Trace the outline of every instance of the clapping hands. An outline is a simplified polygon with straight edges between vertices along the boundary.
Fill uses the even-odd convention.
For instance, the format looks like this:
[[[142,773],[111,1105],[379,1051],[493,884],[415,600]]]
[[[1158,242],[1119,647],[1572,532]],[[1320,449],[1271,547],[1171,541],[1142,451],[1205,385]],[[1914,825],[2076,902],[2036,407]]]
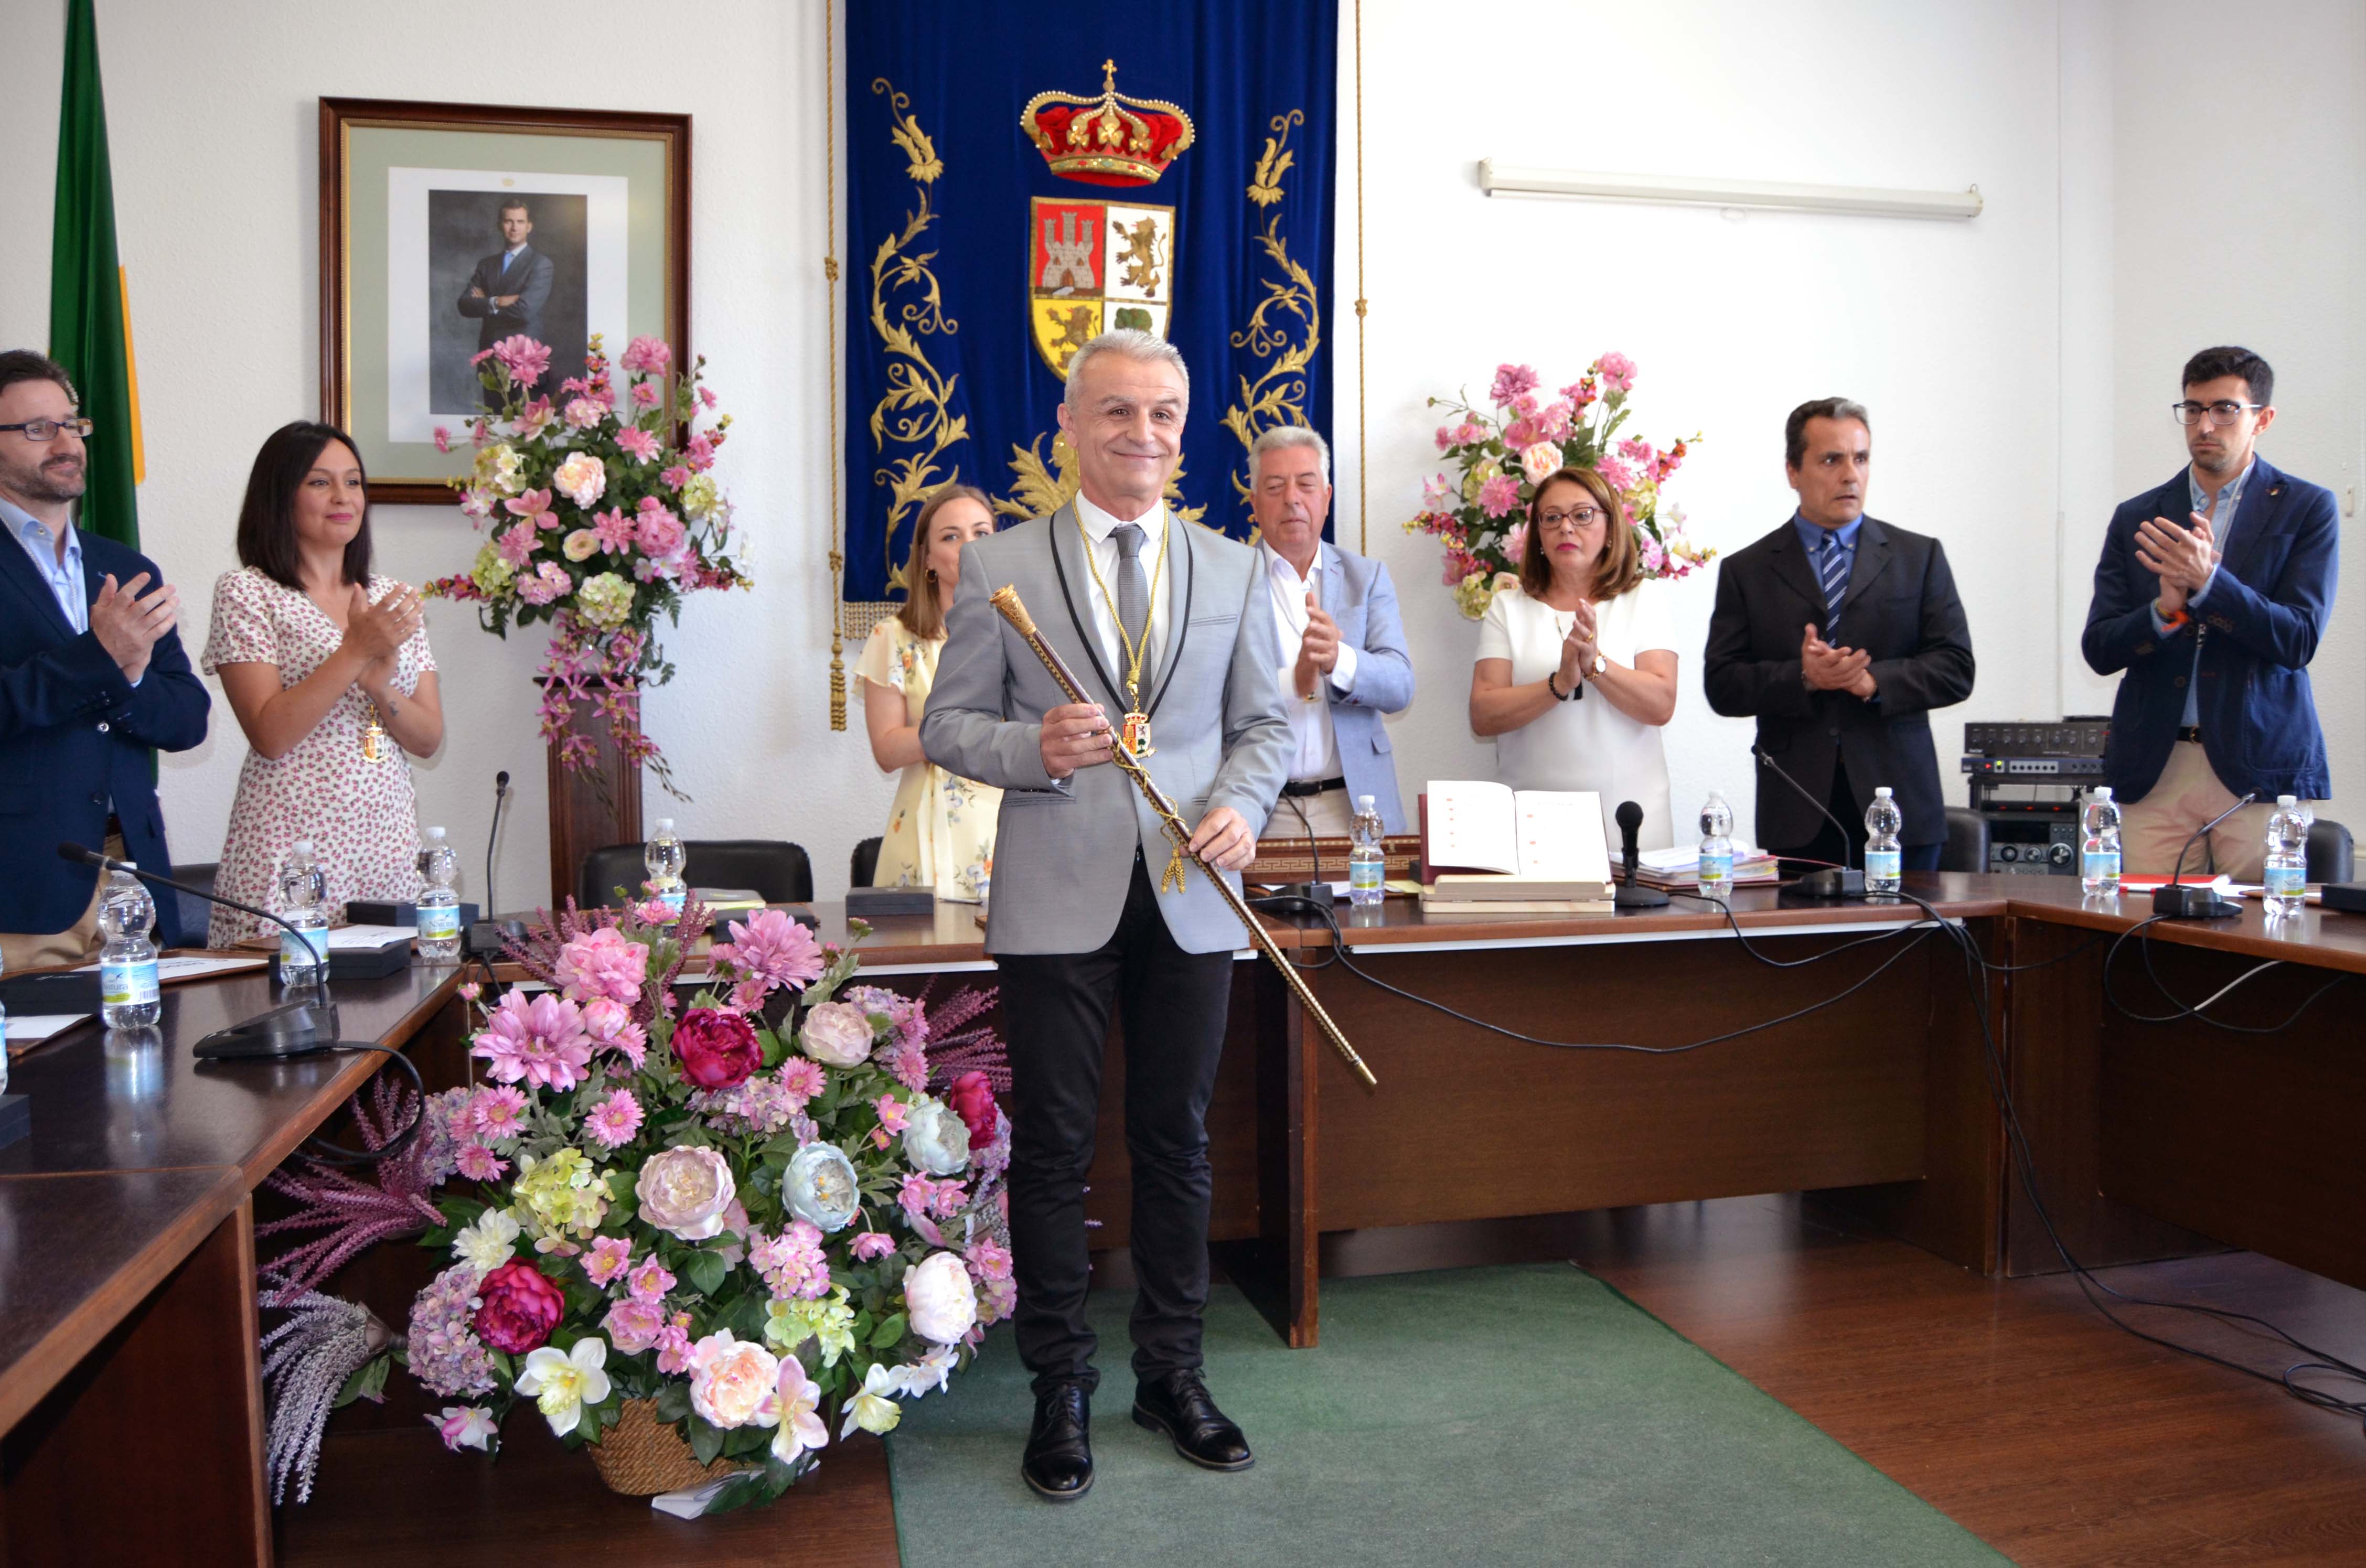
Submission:
[[[1805,625],[1801,654],[1803,679],[1811,690],[1842,691],[1870,701],[1877,687],[1869,671],[1870,654],[1866,650],[1835,647],[1823,640],[1815,624]]]
[[[152,580],[142,571],[119,587],[112,573],[105,577],[99,595],[89,604],[89,630],[129,681],[138,681],[143,673],[155,643],[174,629],[177,622],[178,592],[168,585],[160,585],[143,599],[140,591]]]
[[[2161,517],[2138,524],[2135,538],[2135,553],[2139,563],[2160,578],[2159,599],[2164,611],[2172,615],[2183,609],[2191,597],[2204,588],[2221,558],[2214,547],[2212,525],[2206,514],[2192,513],[2191,528],[2180,527]]]

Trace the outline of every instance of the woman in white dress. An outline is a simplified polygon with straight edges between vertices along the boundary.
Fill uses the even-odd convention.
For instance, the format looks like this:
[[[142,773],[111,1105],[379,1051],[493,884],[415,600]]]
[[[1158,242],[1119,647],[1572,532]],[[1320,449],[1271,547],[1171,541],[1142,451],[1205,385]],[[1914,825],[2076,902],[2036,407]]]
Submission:
[[[945,615],[953,601],[963,546],[995,531],[992,512],[984,492],[965,485],[951,485],[931,497],[917,518],[907,571],[907,597],[896,615],[874,627],[857,663],[872,753],[882,772],[902,772],[873,874],[873,886],[930,887],[945,901],[980,903],[988,889],[1001,791],[952,775],[929,762],[919,745],[918,728],[945,637]]]
[[[1536,488],[1520,558],[1520,585],[1497,592],[1482,618],[1470,700],[1470,726],[1477,736],[1496,738],[1499,778],[1515,789],[1597,792],[1607,841],[1615,855],[1620,840],[1614,812],[1621,801],[1635,800],[1645,811],[1639,848],[1671,847],[1674,826],[1661,730],[1675,711],[1678,665],[1661,584],[1642,579],[1636,536],[1609,483],[1590,468],[1562,468]]]

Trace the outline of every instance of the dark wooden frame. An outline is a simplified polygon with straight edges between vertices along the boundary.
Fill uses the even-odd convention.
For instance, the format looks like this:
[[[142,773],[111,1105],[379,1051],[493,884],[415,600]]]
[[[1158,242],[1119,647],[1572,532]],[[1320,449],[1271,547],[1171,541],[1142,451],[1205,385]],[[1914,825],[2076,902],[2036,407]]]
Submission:
[[[350,98],[322,97],[319,110],[321,418],[350,429],[349,300],[347,288],[347,131],[353,128],[393,127],[588,137],[640,137],[665,141],[668,176],[665,334],[681,366],[693,364],[690,343],[692,119],[691,115]],[[457,493],[442,481],[397,479],[372,481],[371,499],[380,503],[457,504]]]

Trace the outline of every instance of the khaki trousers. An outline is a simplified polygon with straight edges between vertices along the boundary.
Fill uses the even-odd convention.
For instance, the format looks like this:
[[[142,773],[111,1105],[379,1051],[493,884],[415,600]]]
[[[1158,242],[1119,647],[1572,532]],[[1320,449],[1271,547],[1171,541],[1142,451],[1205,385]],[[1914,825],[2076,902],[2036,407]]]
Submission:
[[[1354,799],[1348,789],[1335,789],[1307,796],[1284,796],[1279,799],[1265,829],[1265,836],[1277,839],[1301,838],[1310,830],[1317,837],[1348,837],[1355,811]]]
[[[2194,831],[2231,807],[2237,797],[2221,783],[2211,767],[2203,745],[2195,740],[2176,742],[2159,780],[2142,800],[2123,805],[2124,872],[2136,875],[2166,875],[2172,871],[2181,848]],[[2186,873],[2228,874],[2236,883],[2257,884],[2262,880],[2267,821],[2275,810],[2273,800],[2246,806],[2193,847],[2186,857]]]
[[[10,973],[30,967],[86,964],[96,959],[103,945],[97,924],[98,908],[109,877],[102,873],[97,879],[90,903],[75,924],[62,931],[46,934],[0,933],[0,967]],[[120,835],[107,836],[103,853],[116,860],[127,859],[126,844]]]

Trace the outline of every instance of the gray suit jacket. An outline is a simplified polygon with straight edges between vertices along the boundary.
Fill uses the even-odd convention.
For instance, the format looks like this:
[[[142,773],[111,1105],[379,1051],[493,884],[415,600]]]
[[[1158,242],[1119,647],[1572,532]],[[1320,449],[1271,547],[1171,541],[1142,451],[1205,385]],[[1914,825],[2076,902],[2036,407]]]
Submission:
[[[1335,741],[1351,798],[1372,795],[1388,833],[1412,831],[1401,802],[1391,740],[1381,716],[1403,711],[1414,698],[1415,682],[1394,591],[1384,564],[1325,542],[1321,547],[1324,568],[1320,577],[1322,607],[1338,626],[1341,643],[1358,649],[1353,690],[1344,697],[1325,681]]]
[[[1096,764],[1054,782],[1040,757],[1041,716],[1068,701],[1032,652],[988,602],[991,592],[1014,584],[1037,626],[1114,720],[1124,711],[1091,621],[1092,581],[1073,506],[965,546],[946,640],[918,732],[929,760],[951,773],[1003,789],[986,946],[993,953],[1083,953],[1100,948],[1117,930],[1138,846],[1154,879],[1166,868],[1170,849],[1155,814],[1114,764]],[[1276,677],[1270,600],[1256,554],[1239,542],[1170,518],[1167,638],[1154,674],[1152,776],[1192,826],[1212,808],[1230,806],[1260,832],[1277,798],[1295,750]],[[1158,903],[1177,944],[1189,953],[1224,952],[1247,942],[1241,925],[1198,864],[1187,862],[1186,891],[1162,893]]]
[[[461,316],[480,320],[479,349],[490,348],[505,337],[519,333],[541,342],[542,316],[553,287],[554,263],[529,243],[522,249],[503,277],[502,250],[480,260],[472,275],[470,287],[483,290],[481,297],[464,292],[457,303]],[[519,296],[515,303],[505,307],[492,305],[492,298],[513,294]]]

